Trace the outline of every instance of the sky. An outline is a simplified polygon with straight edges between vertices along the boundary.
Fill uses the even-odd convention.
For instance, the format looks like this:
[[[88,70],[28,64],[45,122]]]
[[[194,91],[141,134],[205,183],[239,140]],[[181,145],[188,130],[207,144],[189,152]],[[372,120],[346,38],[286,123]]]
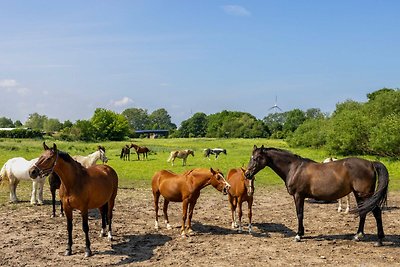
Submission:
[[[321,1],[313,0],[258,0],[236,1],[214,0],[84,0],[55,1],[51,0],[0,0],[0,116],[24,122],[35,112],[60,121],[90,119],[96,108],[104,108],[119,113],[128,108],[143,108],[149,113],[161,108],[167,109],[173,123],[178,125],[198,112],[213,114],[224,110],[247,112],[260,119],[275,111],[271,107],[276,104],[283,110],[318,108],[323,112],[332,113],[337,104],[350,99],[365,103],[368,93],[384,88],[400,88],[400,1],[352,0]]]

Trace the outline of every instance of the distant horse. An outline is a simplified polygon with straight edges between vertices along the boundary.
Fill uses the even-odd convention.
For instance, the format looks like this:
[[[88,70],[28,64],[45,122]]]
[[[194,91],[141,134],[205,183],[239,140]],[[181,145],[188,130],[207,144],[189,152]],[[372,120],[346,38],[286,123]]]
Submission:
[[[190,235],[193,231],[191,225],[191,221],[195,205],[200,195],[200,190],[211,184],[215,188],[226,195],[230,187],[229,183],[225,179],[222,173],[218,170],[198,168],[186,172],[182,174],[176,174],[167,170],[163,170],[156,172],[152,179],[152,190],[154,198],[155,216],[155,228],[159,230],[158,217],[158,204],[160,195],[164,196],[164,205],[163,207],[164,219],[168,229],[172,229],[169,223],[167,211],[169,202],[182,202],[183,207],[182,216],[181,236]],[[189,206],[189,214],[187,227],[184,226],[187,218],[187,212]]]
[[[210,159],[210,155],[215,155],[215,159],[217,159],[220,153],[222,153],[226,155],[227,154],[226,149],[219,148],[209,149],[211,148],[208,148],[204,149],[204,156],[208,158],[209,159]]]
[[[129,145],[125,145],[121,150],[120,159],[123,159],[124,161],[126,160],[130,161],[130,147]]]
[[[167,161],[167,162],[171,162],[172,166],[174,166],[174,162],[176,158],[181,158],[183,161],[182,166],[185,166],[186,164],[187,158],[190,154],[191,155],[194,157],[194,151],[189,149],[184,150],[174,151],[170,152],[170,155]]]
[[[111,228],[113,211],[118,185],[118,177],[116,172],[109,165],[96,165],[86,168],[74,160],[66,153],[58,150],[55,143],[51,149],[43,142],[43,146],[45,150],[34,165],[29,171],[30,176],[34,179],[41,174],[48,174],[54,171],[61,179],[60,195],[67,219],[68,243],[65,255],[72,255],[72,246],[73,210],[76,209],[80,210],[82,218],[82,227],[85,234],[86,244],[85,257],[91,256],[92,252],[90,248],[88,214],[89,209],[99,208],[102,219],[102,227],[101,236],[105,236],[107,223],[108,225],[108,240],[112,241],[112,235]]]
[[[27,180],[32,181],[32,191],[30,203],[33,204],[43,204],[43,189],[46,178],[46,176],[40,176],[38,179],[32,180],[29,175],[29,169],[37,160],[37,158],[29,161],[21,157],[16,157],[8,160],[3,166],[0,172],[0,180],[5,179],[9,179],[10,199],[10,203],[15,203],[19,201],[17,197],[16,190],[17,186],[21,180]]]
[[[108,162],[108,158],[106,157],[105,150],[104,146],[98,146],[98,150],[93,153],[92,153],[87,156],[81,156],[79,155],[71,157],[78,162],[83,166],[87,168],[88,167],[95,165],[98,160],[100,160],[104,163]],[[52,197],[52,217],[55,217],[56,209],[55,211],[56,194],[56,190],[60,188],[61,182],[60,177],[54,172],[49,175],[49,181],[50,189]],[[61,207],[60,216],[63,216],[63,207],[61,202],[60,204],[60,209]]]
[[[246,179],[244,175],[246,169],[240,168],[236,168],[229,171],[227,176],[227,180],[231,186],[228,192],[228,199],[230,203],[231,210],[232,216],[232,228],[238,228],[238,233],[242,232],[242,203],[246,201],[248,204],[248,217],[249,221],[248,228],[248,232],[251,233],[252,229],[252,210],[254,187],[254,179]],[[236,220],[235,211],[238,206],[238,221]]]
[[[134,148],[137,154],[138,158],[139,161],[140,159],[139,155],[142,154],[143,154],[143,159],[146,158],[147,160],[147,155],[150,150],[146,147],[141,147],[135,144],[131,144],[130,148]]]
[[[384,235],[381,212],[381,208],[386,204],[389,179],[389,175],[387,169],[382,163],[358,158],[348,158],[335,161],[328,163],[318,163],[312,160],[296,155],[284,150],[273,148],[267,148],[254,146],[251,158],[248,165],[245,175],[247,179],[252,179],[255,174],[265,167],[268,166],[280,176],[285,183],[289,194],[293,196],[295,202],[298,221],[298,230],[295,240],[299,242],[304,234],[303,217],[304,202],[305,198],[313,198],[323,200],[335,200],[343,197],[352,192],[354,193],[358,207],[354,212],[358,212],[360,219],[357,233],[354,237],[355,240],[360,240],[364,235],[364,226],[367,213],[372,212],[375,218],[377,225],[378,242],[376,242],[375,246],[381,246]],[[375,192],[375,182],[378,181],[377,187]]]
[[[349,193],[346,197],[346,204],[347,204],[346,208],[345,213],[348,213],[350,209],[350,195]],[[342,210],[342,199],[344,198],[339,198],[338,201],[338,212],[341,212]],[[328,158],[327,158],[322,162],[324,163],[333,162],[331,161],[335,161],[338,159],[330,157]]]

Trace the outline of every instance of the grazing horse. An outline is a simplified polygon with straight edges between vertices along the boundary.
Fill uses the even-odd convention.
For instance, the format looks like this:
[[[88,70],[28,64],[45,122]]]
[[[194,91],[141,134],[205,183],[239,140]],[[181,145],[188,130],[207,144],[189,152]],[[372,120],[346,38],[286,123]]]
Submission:
[[[186,164],[187,158],[190,154],[191,155],[194,157],[194,151],[189,149],[184,150],[174,151],[170,152],[170,155],[167,161],[167,162],[171,162],[172,166],[174,166],[174,162],[176,158],[181,158],[183,161],[182,166],[185,166]]]
[[[384,235],[381,212],[381,208],[386,204],[389,180],[389,175],[387,169],[382,163],[353,157],[339,160],[328,163],[318,163],[312,160],[295,155],[288,151],[274,148],[267,148],[254,146],[251,158],[248,165],[245,175],[247,179],[252,179],[254,175],[262,169],[267,166],[277,173],[285,183],[288,193],[294,197],[298,221],[298,229],[295,240],[299,242],[304,234],[303,218],[304,202],[305,198],[312,198],[329,201],[341,198],[352,192],[354,193],[358,207],[354,212],[358,212],[360,219],[357,233],[354,237],[354,240],[359,241],[364,235],[364,227],[366,216],[371,210],[377,223],[377,229],[378,241],[374,244],[381,247]],[[376,181],[378,184],[375,192]]]
[[[130,161],[130,147],[129,145],[125,145],[121,150],[120,159],[123,159],[124,161],[126,160]]]
[[[135,144],[131,144],[130,148],[134,148],[138,157],[138,160],[140,160],[139,154],[143,154],[143,159],[146,158],[147,160],[147,155],[150,150],[146,147],[141,147]]]
[[[168,229],[172,229],[169,223],[167,211],[169,202],[182,202],[183,207],[182,216],[181,236],[190,235],[193,231],[191,225],[191,221],[195,205],[200,195],[200,190],[211,184],[215,188],[226,195],[230,187],[229,183],[225,179],[222,173],[218,170],[198,168],[186,172],[182,174],[176,174],[167,170],[163,170],[156,172],[152,178],[152,190],[154,198],[155,215],[155,228],[159,230],[158,217],[158,204],[160,195],[164,196],[164,204],[163,209],[164,219]],[[185,227],[187,216],[188,206],[189,208],[189,214],[187,227]]]
[[[83,166],[87,168],[96,164],[97,161],[100,160],[104,163],[108,162],[108,159],[105,154],[105,150],[104,146],[98,146],[98,150],[96,152],[92,153],[87,156],[79,156],[81,155],[73,156],[72,158]],[[49,175],[49,181],[50,189],[52,197],[52,217],[55,217],[56,209],[55,211],[56,194],[56,190],[60,188],[61,182],[60,177],[54,172]],[[60,216],[63,216],[63,207],[61,202],[60,204],[60,209],[61,207]]]
[[[350,195],[349,193],[346,197],[346,204],[347,204],[346,208],[345,213],[348,213],[350,209]],[[341,212],[342,210],[342,199],[344,198],[339,198],[338,201],[338,212]],[[327,158],[322,162],[324,163],[333,162],[331,161],[335,161],[338,159],[330,157],[328,158]]]
[[[18,202],[16,191],[17,186],[21,180],[27,180],[32,181],[32,191],[30,203],[33,204],[43,204],[43,189],[46,178],[46,176],[40,176],[38,179],[32,180],[29,175],[29,170],[37,160],[37,158],[29,161],[21,157],[16,157],[8,160],[3,166],[0,172],[0,180],[5,179],[9,179],[10,198],[10,202],[14,203]]]
[[[107,165],[96,165],[86,168],[74,160],[66,153],[58,150],[55,144],[50,149],[44,142],[43,145],[45,150],[34,165],[28,172],[33,180],[40,174],[48,174],[54,171],[61,179],[60,195],[67,219],[68,243],[65,255],[72,255],[72,247],[73,209],[80,210],[82,218],[82,227],[85,234],[86,244],[85,257],[91,256],[92,252],[90,248],[88,214],[89,209],[99,208],[102,219],[102,225],[101,236],[105,236],[107,223],[108,225],[108,240],[112,241],[112,235],[111,228],[113,211],[118,185],[118,176],[114,169]]]
[[[222,153],[226,155],[227,154],[226,149],[219,148],[209,149],[211,148],[207,148],[205,149],[204,150],[204,156],[208,158],[210,161],[210,155],[215,155],[215,159],[217,159],[220,153]]]
[[[227,180],[231,186],[228,192],[228,198],[230,205],[232,216],[232,228],[238,228],[238,233],[242,232],[242,203],[246,201],[248,204],[248,217],[249,221],[248,228],[248,232],[251,233],[252,229],[252,210],[254,187],[254,179],[246,179],[244,174],[246,169],[240,168],[236,168],[229,171],[227,176]],[[235,211],[238,206],[238,221],[236,220]]]

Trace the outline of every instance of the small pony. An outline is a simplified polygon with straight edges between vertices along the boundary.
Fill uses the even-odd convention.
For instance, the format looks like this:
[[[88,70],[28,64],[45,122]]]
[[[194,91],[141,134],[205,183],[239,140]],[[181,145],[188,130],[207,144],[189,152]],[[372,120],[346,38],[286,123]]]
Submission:
[[[346,208],[345,213],[349,213],[350,207],[350,195],[349,193],[346,197],[346,204],[347,204]],[[342,200],[345,198],[339,198],[338,201],[338,212],[341,212],[343,210],[342,207]],[[322,162],[324,163],[333,162],[331,161],[335,161],[338,159],[331,157],[327,158]]]
[[[246,179],[244,174],[247,169],[241,168],[235,168],[237,169],[232,169],[228,172],[227,179],[228,182],[231,186],[228,192],[228,198],[230,205],[232,217],[232,229],[238,228],[238,232],[241,233],[242,231],[242,203],[246,201],[248,204],[248,216],[249,220],[248,229],[249,234],[251,234],[252,228],[252,209],[254,189],[254,179]],[[235,216],[235,211],[238,206],[238,217]],[[238,221],[235,219],[238,218]]]
[[[189,149],[185,149],[187,150],[182,150],[174,151],[170,152],[170,155],[167,161],[167,162],[171,162],[172,166],[174,166],[174,162],[176,158],[181,158],[183,161],[182,166],[185,166],[186,164],[187,158],[190,154],[191,155],[194,157],[194,151]]]
[[[226,149],[219,148],[209,149],[211,148],[207,148],[205,149],[204,150],[204,156],[208,158],[210,161],[210,155],[215,155],[215,159],[217,159],[220,153],[222,153],[226,155],[227,155]]]
[[[131,148],[133,147],[135,150],[139,161],[140,159],[140,154],[143,154],[143,161],[146,158],[147,159],[148,152],[150,152],[150,148],[149,150],[148,148],[144,146],[145,147],[141,147],[135,144],[131,144],[130,147]]]
[[[108,241],[112,240],[111,226],[112,222],[113,210],[118,187],[118,176],[114,169],[107,165],[96,165],[86,168],[74,160],[66,153],[58,150],[55,144],[50,149],[43,141],[43,146],[45,150],[33,166],[29,170],[29,174],[32,179],[36,179],[40,175],[46,175],[54,171],[61,178],[60,196],[65,212],[67,220],[68,239],[68,243],[65,255],[67,256],[72,254],[72,247],[73,209],[80,210],[82,218],[82,227],[85,234],[86,244],[85,257],[91,256],[92,252],[90,248],[88,214],[89,209],[99,208],[102,219],[102,228],[100,236],[105,236],[107,223],[108,225]]]
[[[29,170],[34,164],[38,158],[33,159],[29,161],[21,157],[16,157],[8,160],[3,166],[0,172],[0,181],[3,179],[9,179],[10,199],[10,203],[16,203],[19,201],[17,196],[16,191],[17,186],[21,180],[27,180],[32,181],[32,191],[30,203],[33,205],[36,204],[43,205],[43,189],[46,178],[46,176],[40,176],[38,179],[32,180],[29,175]]]
[[[192,234],[193,232],[191,225],[191,221],[195,205],[200,195],[200,190],[211,184],[214,188],[226,195],[230,187],[229,183],[225,179],[222,173],[218,170],[198,168],[186,172],[182,174],[176,174],[167,170],[163,170],[156,172],[152,178],[152,190],[154,199],[155,215],[155,228],[159,230],[158,217],[158,204],[160,195],[164,196],[164,205],[163,207],[164,219],[168,229],[173,229],[169,223],[167,211],[169,202],[183,202],[181,233],[181,237]],[[187,217],[188,207],[189,209],[188,225],[185,227]]]

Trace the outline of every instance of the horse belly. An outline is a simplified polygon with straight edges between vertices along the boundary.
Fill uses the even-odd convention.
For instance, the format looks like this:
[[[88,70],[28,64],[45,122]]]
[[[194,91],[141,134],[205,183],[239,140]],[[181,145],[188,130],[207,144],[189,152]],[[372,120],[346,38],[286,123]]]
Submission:
[[[182,190],[179,185],[179,183],[165,183],[165,182],[160,184],[159,190],[162,196],[166,199],[173,202],[182,202],[184,197],[182,191]]]

